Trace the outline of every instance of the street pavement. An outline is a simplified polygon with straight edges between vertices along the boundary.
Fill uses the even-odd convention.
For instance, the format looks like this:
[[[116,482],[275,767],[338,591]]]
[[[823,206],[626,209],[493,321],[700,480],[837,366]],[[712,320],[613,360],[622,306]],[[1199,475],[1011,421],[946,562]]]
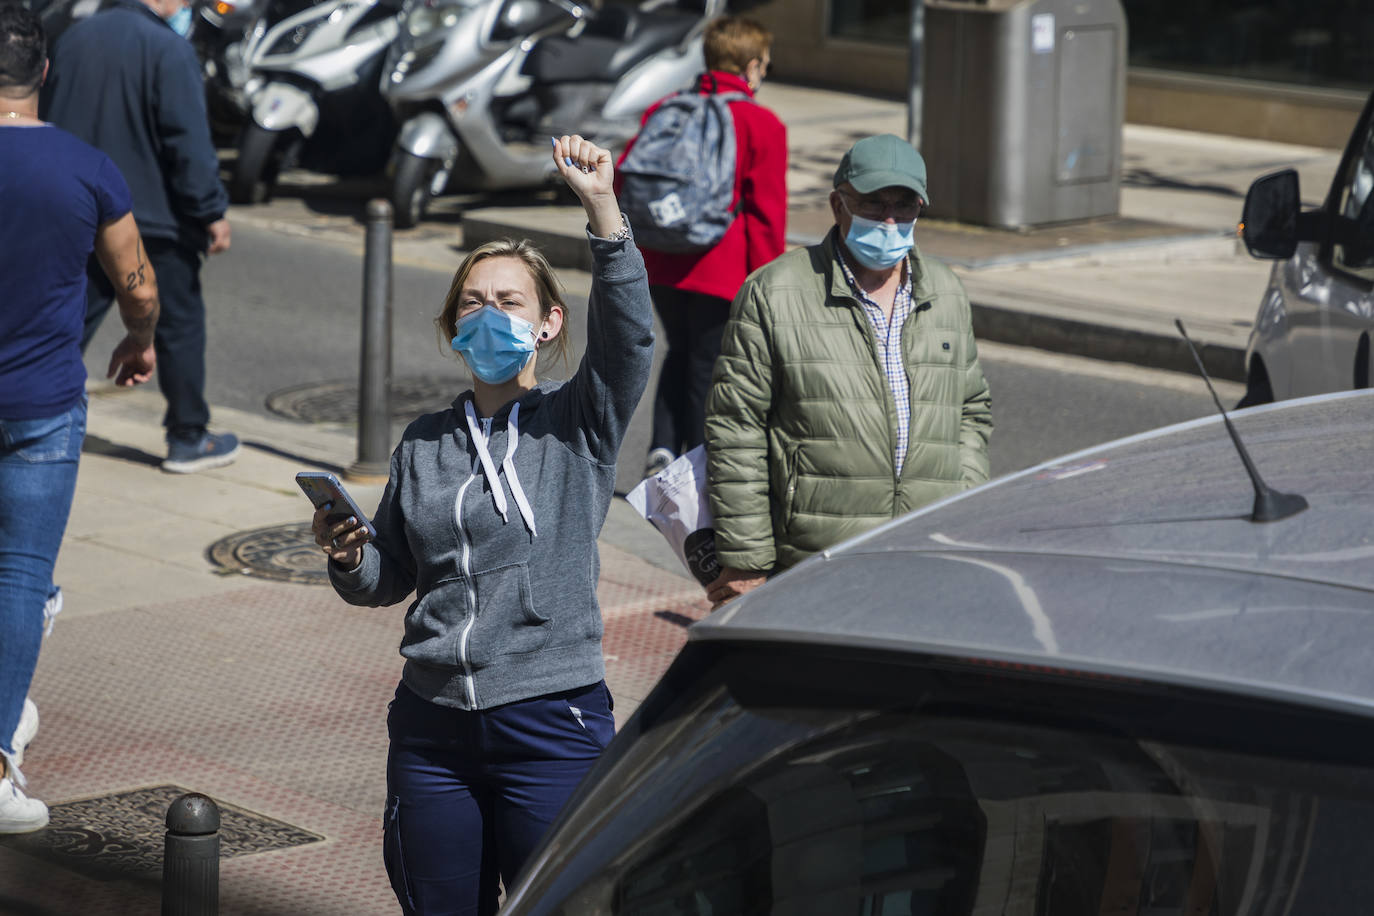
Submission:
[[[25,759],[30,791],[53,807],[53,827],[33,835],[0,839],[0,914],[157,913],[164,812],[181,791],[202,792],[220,803],[222,816],[221,913],[363,914],[396,912],[379,855],[386,741],[385,710],[399,676],[400,610],[347,607],[319,579],[323,560],[304,532],[311,511],[292,478],[303,467],[347,472],[357,457],[356,431],[348,424],[304,423],[216,406],[216,425],[240,434],[244,452],[230,467],[185,477],[160,473],[162,400],[153,386],[124,392],[93,381],[88,435],[74,508],[56,573],[66,604],[45,644],[31,693],[41,712],[41,728]],[[1118,360],[1172,364],[1166,344],[1176,315],[1226,364],[1243,346],[1269,267],[1238,252],[1231,235],[1248,182],[1262,172],[1292,164],[1314,203],[1335,170],[1338,152],[1127,126],[1121,212],[1136,230],[1105,224],[1006,233],[923,220],[917,241],[953,264],[971,293],[984,337]],[[645,695],[708,606],[652,530],[618,499],[600,541],[608,679],[621,723]],[[790,125],[790,240],[804,244],[825,231],[829,172],[853,138],[878,131],[904,132],[905,108],[893,101],[768,83],[761,98]],[[396,260],[452,269],[462,248],[490,232],[529,234],[556,251],[570,239],[581,245],[579,214],[547,200],[519,207],[510,199],[441,201],[434,221],[396,235]],[[230,220],[333,241],[361,251],[362,226],[347,196],[367,187],[292,174],[272,205],[232,211]],[[348,485],[362,506],[375,505],[381,484],[359,480]],[[562,259],[575,290],[586,283],[570,248]]]

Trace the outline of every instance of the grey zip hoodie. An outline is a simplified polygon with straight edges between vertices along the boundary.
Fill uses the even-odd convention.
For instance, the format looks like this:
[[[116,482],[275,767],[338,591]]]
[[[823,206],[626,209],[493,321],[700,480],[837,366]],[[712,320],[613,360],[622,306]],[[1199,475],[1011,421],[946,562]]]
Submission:
[[[585,356],[573,377],[565,383],[543,383],[491,417],[488,446],[497,481],[484,470],[464,413],[472,391],[462,393],[448,410],[420,417],[409,425],[391,458],[389,481],[374,517],[378,537],[364,547],[360,567],[351,571],[329,562],[330,580],[344,601],[363,606],[393,605],[416,593],[405,617],[403,682],[420,697],[441,705],[474,711],[591,684],[603,679],[602,620],[596,593],[599,570],[597,540],[613,495],[616,459],[622,438],[650,374],[653,339],[651,303],[643,261],[633,242],[590,238],[594,262]],[[526,524],[502,460],[507,451],[513,405],[519,405],[513,470],[533,512],[536,534]],[[503,487],[508,511],[505,520],[497,510],[492,487]]]

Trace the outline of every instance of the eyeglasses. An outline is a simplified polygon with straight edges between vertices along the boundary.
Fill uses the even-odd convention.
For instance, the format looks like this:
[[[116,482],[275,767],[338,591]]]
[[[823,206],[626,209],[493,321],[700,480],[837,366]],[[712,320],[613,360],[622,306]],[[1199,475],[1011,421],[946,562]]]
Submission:
[[[870,196],[860,197],[841,190],[841,195],[848,201],[852,201],[852,206],[847,206],[852,214],[875,221],[883,221],[889,216],[899,223],[912,222],[920,216],[925,204],[917,197],[905,197],[894,199]]]

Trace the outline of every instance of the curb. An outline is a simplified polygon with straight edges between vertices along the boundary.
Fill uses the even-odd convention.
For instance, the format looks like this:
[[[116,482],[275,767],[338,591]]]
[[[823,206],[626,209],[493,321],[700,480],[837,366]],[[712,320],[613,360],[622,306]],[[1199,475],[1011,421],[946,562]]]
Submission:
[[[1029,347],[1065,354],[1133,364],[1143,367],[1194,374],[1196,365],[1186,343],[1175,333],[1140,330],[1016,309],[971,300],[974,332],[976,339]],[[1246,379],[1245,348],[1200,338],[1192,333],[1207,372],[1212,378],[1244,383]]]
[[[572,216],[559,212],[543,214],[549,225],[543,227],[534,225],[530,220],[528,211],[513,213],[507,210],[482,209],[471,215],[465,211],[460,220],[464,249],[470,251],[488,242],[509,237],[528,239],[538,247],[552,266],[587,272],[592,270],[592,258],[584,228],[585,218],[579,208]]]

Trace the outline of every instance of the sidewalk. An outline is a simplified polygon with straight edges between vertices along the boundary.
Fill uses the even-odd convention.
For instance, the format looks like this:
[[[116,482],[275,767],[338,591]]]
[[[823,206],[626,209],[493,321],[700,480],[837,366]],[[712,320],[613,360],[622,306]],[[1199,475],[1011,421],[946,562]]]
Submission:
[[[164,813],[181,791],[203,791],[223,808],[222,914],[367,914],[396,912],[380,858],[380,814],[384,805],[385,709],[398,680],[402,608],[362,609],[346,606],[317,581],[323,563],[306,534],[310,510],[292,478],[303,467],[344,471],[356,455],[351,427],[308,425],[215,407],[217,422],[245,440],[241,459],[225,469],[185,477],[160,473],[162,400],[153,386],[124,392],[95,384],[76,502],[56,574],[66,606],[43,650],[32,691],[43,720],[25,765],[32,794],[53,806],[53,826],[38,834],[0,839],[0,912],[31,914],[157,913]],[[1245,189],[1255,175],[1290,164],[1299,168],[1307,197],[1315,201],[1336,167],[1336,152],[1128,126],[1122,216],[1172,227],[1139,237],[1095,237],[1090,226],[1018,235],[924,221],[916,229],[922,246],[953,263],[970,291],[983,337],[1168,366],[1175,314],[1225,362],[1241,350],[1270,266],[1237,253],[1230,237]],[[705,614],[706,604],[657,537],[618,499],[600,541],[608,677],[620,721],[634,709],[684,640],[685,625]],[[769,83],[761,98],[790,124],[792,242],[812,242],[828,225],[824,203],[834,165],[852,140],[868,133],[905,130],[901,103]],[[584,253],[579,212],[545,204],[463,211],[450,198],[429,223],[396,235],[396,260],[453,269],[458,247],[475,244],[485,231],[542,238],[557,258],[560,238]],[[296,176],[273,205],[235,209],[230,219],[362,247],[357,205],[309,176]],[[349,484],[362,505],[375,505],[380,487]]]
[[[162,400],[155,387],[119,391],[93,385],[90,424],[74,509],[55,577],[64,590],[65,607],[43,649],[31,694],[39,706],[42,726],[24,761],[30,792],[52,806],[52,826],[36,834],[0,838],[0,912],[31,914],[138,914],[158,912],[163,822],[168,803],[185,790],[206,793],[222,807],[221,914],[367,914],[396,912],[380,857],[380,819],[385,800],[386,708],[400,675],[399,643],[404,607],[364,609],[347,606],[325,585],[245,574],[242,562],[277,576],[322,582],[323,559],[308,536],[309,505],[293,483],[294,472],[308,466],[342,471],[357,455],[352,429],[299,424],[216,407],[217,420],[245,441],[239,461],[223,469],[187,476],[160,473]],[[685,640],[685,627],[708,610],[697,584],[614,545],[644,540],[645,525],[619,500],[600,544],[607,675],[620,723],[631,713]],[[382,487],[349,484],[363,505],[374,505]]]

